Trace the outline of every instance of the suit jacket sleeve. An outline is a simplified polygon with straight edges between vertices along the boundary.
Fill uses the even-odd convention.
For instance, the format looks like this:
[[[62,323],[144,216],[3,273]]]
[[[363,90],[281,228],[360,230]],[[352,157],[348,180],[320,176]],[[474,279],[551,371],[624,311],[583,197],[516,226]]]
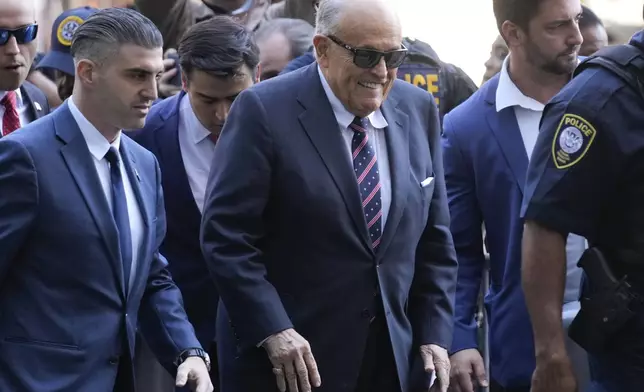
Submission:
[[[20,250],[29,232],[31,226],[37,214],[38,198],[37,172],[33,161],[27,149],[19,142],[10,138],[2,138],[0,142],[0,196],[0,260],[0,290],[6,277],[12,261]]]
[[[157,194],[156,221],[151,222],[156,225],[156,243],[145,292],[143,296],[139,313],[140,328],[144,337],[162,365],[172,373],[177,370],[173,363],[181,352],[188,348],[201,348],[192,326],[189,322],[183,307],[183,302],[180,291],[174,282],[167,268],[168,263],[158,250],[165,236],[166,229],[164,205],[161,184],[161,174],[158,164],[156,164]]]
[[[449,215],[446,195],[440,139],[440,127],[438,113],[436,106],[432,101],[428,134],[434,175],[435,187],[426,227],[422,235],[417,249],[415,273],[410,294],[409,312],[416,339],[420,340],[419,344],[435,344],[448,349],[452,339],[454,304],[454,296],[457,268],[457,264],[451,235],[449,231]]]
[[[444,122],[443,148],[446,184],[451,220],[451,230],[454,240],[459,267],[457,281],[454,337],[451,349],[454,352],[477,347],[477,335],[475,319],[476,308],[485,261],[483,250],[482,227],[482,215],[477,201],[472,166],[467,164],[467,159],[461,149],[458,138],[448,115]]]
[[[246,90],[240,94],[233,105],[217,145],[208,185],[202,221],[201,242],[204,255],[216,284],[241,348],[253,347],[271,335],[293,327],[274,286],[267,280],[267,270],[262,252],[266,233],[264,216],[270,196],[272,171],[275,147],[267,125],[267,113],[253,90]]]

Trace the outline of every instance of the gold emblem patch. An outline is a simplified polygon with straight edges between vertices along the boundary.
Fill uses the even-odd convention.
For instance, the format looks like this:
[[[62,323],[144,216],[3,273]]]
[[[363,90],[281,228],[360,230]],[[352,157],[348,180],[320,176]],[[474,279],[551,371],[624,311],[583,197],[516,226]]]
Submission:
[[[57,38],[60,44],[67,46],[71,46],[73,35],[78,27],[85,21],[77,16],[69,16],[62,21],[59,26],[57,32]]]
[[[590,123],[581,116],[567,113],[563,116],[555,133],[552,146],[552,155],[555,166],[559,169],[565,169],[570,167],[579,162],[586,154],[596,135],[596,130]]]

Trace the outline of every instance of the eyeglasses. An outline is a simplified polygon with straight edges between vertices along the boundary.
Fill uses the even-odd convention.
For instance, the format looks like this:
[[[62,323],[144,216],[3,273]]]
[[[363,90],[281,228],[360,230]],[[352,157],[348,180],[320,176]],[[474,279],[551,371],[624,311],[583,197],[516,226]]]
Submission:
[[[6,29],[0,28],[0,46],[5,45],[10,40],[11,36],[15,37],[18,44],[26,44],[31,42],[35,40],[37,36],[38,28],[38,24],[32,24],[16,29]]]
[[[334,36],[328,36],[328,38],[336,44],[353,53],[353,61],[356,66],[365,69],[369,69],[374,67],[379,64],[381,59],[384,57],[386,66],[388,69],[397,68],[403,63],[407,55],[407,49],[402,44],[400,49],[384,52],[371,49],[355,48],[343,42]]]

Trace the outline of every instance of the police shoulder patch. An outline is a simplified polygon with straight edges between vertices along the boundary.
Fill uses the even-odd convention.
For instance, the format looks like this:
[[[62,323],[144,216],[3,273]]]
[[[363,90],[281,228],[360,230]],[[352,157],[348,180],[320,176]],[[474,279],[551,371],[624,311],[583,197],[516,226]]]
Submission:
[[[596,131],[592,124],[579,115],[567,113],[562,117],[553,139],[552,150],[552,156],[556,168],[561,169],[569,168],[579,162],[586,154],[596,135]]]

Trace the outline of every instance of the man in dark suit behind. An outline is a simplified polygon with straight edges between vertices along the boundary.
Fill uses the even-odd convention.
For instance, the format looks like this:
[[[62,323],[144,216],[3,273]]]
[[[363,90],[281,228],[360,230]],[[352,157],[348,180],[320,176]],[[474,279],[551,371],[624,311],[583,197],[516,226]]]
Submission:
[[[400,22],[385,0],[321,1],[314,45],[319,63],[256,85],[237,96],[214,153],[202,223],[202,247],[221,297],[217,321],[217,334],[222,392],[266,392],[276,381],[280,390],[309,391],[352,392],[356,391],[395,392],[426,391],[430,371],[437,370],[436,390],[447,391],[449,367],[447,352],[452,336],[453,299],[457,266],[450,232],[440,145],[439,119],[433,96],[412,85],[396,79],[396,70],[404,58]]]
[[[0,305],[0,391],[56,391],[133,392],[132,358],[135,348],[134,338],[139,321],[144,335],[166,368],[176,375],[178,386],[190,381],[198,392],[213,391],[207,369],[208,361],[183,310],[180,293],[167,270],[167,263],[157,250],[165,234],[165,218],[159,168],[153,155],[122,134],[119,129],[141,127],[151,103],[156,97],[156,76],[163,70],[161,34],[151,22],[136,12],[121,7],[98,11],[77,29],[70,49],[75,61],[76,77],[73,95],[56,111],[0,140]]]
[[[166,211],[168,219],[168,232],[160,249],[169,261],[169,269],[183,296],[186,312],[203,347],[208,349],[214,366],[216,358],[214,339],[216,314],[219,297],[201,251],[199,237],[202,212],[209,172],[213,159],[216,141],[227,117],[232,103],[240,92],[249,87],[256,81],[259,50],[253,39],[253,34],[242,25],[227,16],[216,16],[191,27],[182,38],[178,50],[182,73],[182,92],[153,106],[143,129],[130,133],[131,137],[157,156],[162,174]],[[211,372],[213,383],[217,383],[216,368]]]
[[[38,26],[35,19],[36,13],[34,1],[2,1],[0,5],[0,55],[0,137],[5,136],[19,128],[49,113],[50,109],[45,94],[32,84],[26,81],[31,66],[36,55]]]

